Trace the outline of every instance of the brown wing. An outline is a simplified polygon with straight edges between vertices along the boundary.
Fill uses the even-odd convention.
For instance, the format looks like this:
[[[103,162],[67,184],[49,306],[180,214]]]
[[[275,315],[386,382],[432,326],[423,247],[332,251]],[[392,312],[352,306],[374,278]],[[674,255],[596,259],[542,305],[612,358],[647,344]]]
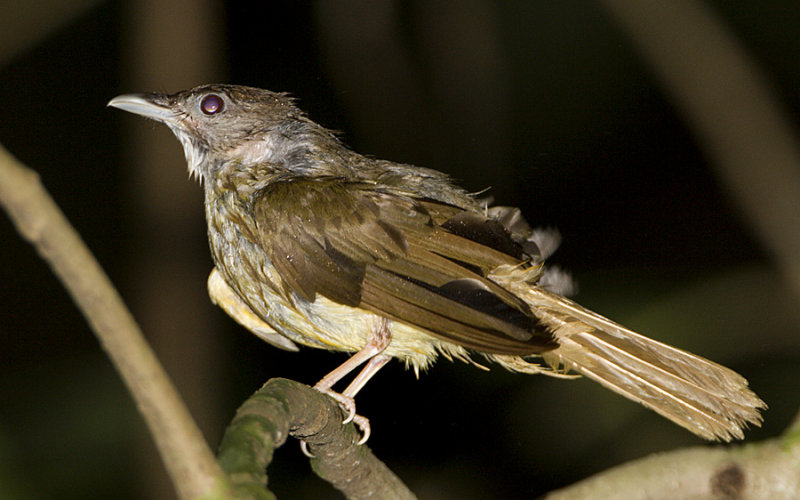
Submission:
[[[287,180],[264,188],[255,208],[260,241],[288,289],[308,301],[314,301],[318,293],[341,304],[362,308],[424,329],[434,335],[471,349],[489,353],[530,354],[542,352],[556,347],[554,340],[523,301],[485,277],[488,272],[502,264],[525,265],[526,252],[496,220],[452,206],[383,191],[370,184],[349,182],[337,179]]]

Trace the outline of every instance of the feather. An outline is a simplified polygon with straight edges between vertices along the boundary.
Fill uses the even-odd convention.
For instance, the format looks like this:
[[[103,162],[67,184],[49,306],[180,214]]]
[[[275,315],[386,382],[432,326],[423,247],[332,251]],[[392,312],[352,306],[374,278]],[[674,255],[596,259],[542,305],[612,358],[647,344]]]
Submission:
[[[560,347],[540,355],[555,372],[571,371],[579,373],[622,395],[653,410],[705,439],[728,441],[744,437],[742,430],[749,424],[760,425],[762,418],[758,411],[767,407],[747,386],[747,380],[732,370],[696,355],[678,349],[640,335],[561,296],[536,287],[530,287],[522,296],[555,337]]]

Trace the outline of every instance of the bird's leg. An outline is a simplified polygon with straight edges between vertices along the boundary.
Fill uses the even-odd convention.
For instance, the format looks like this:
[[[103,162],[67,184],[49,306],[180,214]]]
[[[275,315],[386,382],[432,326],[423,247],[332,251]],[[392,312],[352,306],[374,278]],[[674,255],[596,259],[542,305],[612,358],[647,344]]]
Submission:
[[[391,332],[388,326],[388,320],[382,318],[377,326],[371,330],[364,347],[357,352],[341,365],[322,378],[314,387],[316,389],[336,399],[349,414],[342,423],[346,424],[354,420],[364,435],[358,444],[363,444],[368,439],[370,432],[369,420],[356,414],[354,397],[379,370],[385,364],[390,360],[389,356],[382,354],[391,341]],[[342,393],[334,392],[331,387],[366,361],[366,365]]]
[[[391,333],[388,326],[388,320],[381,318],[379,325],[372,329],[369,334],[365,345],[345,362],[322,378],[314,387],[314,388],[323,392],[330,390],[330,388],[360,365],[382,353],[391,341]],[[371,376],[369,375],[354,392],[353,395],[362,387]],[[363,372],[356,377],[353,383],[362,378]],[[375,372],[379,366],[373,369]],[[366,371],[369,365],[363,370]]]
[[[366,384],[391,358],[390,356],[383,354],[378,354],[371,358],[365,366],[342,393],[344,396],[354,398],[356,395]]]

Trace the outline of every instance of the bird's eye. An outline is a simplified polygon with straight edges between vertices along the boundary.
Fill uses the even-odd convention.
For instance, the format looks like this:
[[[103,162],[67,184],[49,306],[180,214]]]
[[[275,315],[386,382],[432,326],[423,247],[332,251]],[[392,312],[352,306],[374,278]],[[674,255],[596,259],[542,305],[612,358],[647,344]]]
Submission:
[[[219,96],[214,94],[209,94],[203,98],[200,104],[200,107],[203,113],[208,115],[212,115],[216,114],[220,112],[224,109],[224,103],[223,99]]]

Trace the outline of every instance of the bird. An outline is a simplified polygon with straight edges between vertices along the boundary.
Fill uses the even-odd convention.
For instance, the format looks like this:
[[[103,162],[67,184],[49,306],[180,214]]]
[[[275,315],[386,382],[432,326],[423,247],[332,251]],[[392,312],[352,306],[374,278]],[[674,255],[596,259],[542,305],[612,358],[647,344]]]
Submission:
[[[706,440],[727,441],[742,439],[747,425],[760,426],[766,405],[748,386],[747,379],[726,367],[639,334],[566,298],[572,283],[564,271],[544,264],[560,238],[554,230],[532,229],[517,208],[494,205],[457,185],[447,174],[431,169],[364,156],[346,146],[337,133],[312,121],[290,94],[237,85],[209,84],[170,94],[152,92],[120,95],[109,101],[109,105],[165,124],[182,144],[189,172],[203,187],[209,244],[214,264],[207,283],[210,299],[250,332],[276,347],[296,352],[299,345],[353,354],[313,387],[334,397],[363,431],[362,444],[370,434],[369,420],[355,412],[355,396],[388,361],[395,358],[416,373],[428,369],[438,357],[481,365],[484,360],[515,372],[569,378],[584,376],[650,409]],[[362,367],[341,393],[332,387]]]

